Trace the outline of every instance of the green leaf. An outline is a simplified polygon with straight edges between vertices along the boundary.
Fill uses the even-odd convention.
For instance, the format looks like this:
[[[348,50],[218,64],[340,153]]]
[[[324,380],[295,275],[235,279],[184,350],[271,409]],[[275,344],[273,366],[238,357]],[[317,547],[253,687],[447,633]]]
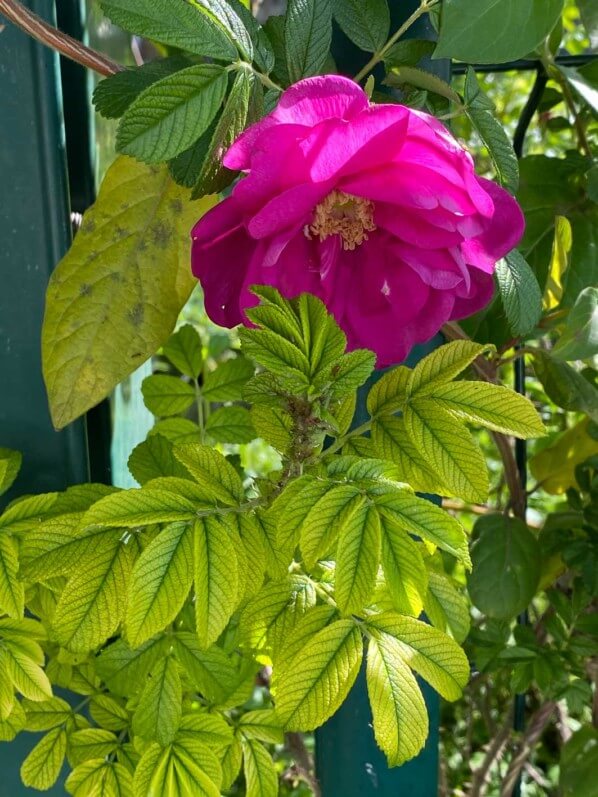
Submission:
[[[220,408],[211,413],[206,424],[205,429],[211,438],[220,443],[247,443],[256,438],[257,434],[252,422],[251,416],[248,410],[242,407],[235,406]]]
[[[6,669],[15,687],[22,695],[30,700],[39,701],[52,697],[52,687],[43,669],[19,646],[6,639],[3,646]]]
[[[9,449],[0,447],[0,495],[4,493],[11,487],[15,480],[20,469],[22,461],[22,456],[19,452]]]
[[[501,619],[511,619],[527,607],[534,595],[539,583],[542,557],[538,541],[522,521],[502,515],[489,515],[477,520],[475,530],[479,535],[472,548],[473,569],[468,579],[469,594],[475,606],[488,616]]]
[[[571,737],[562,749],[561,759],[560,786],[563,791],[564,797],[598,797],[598,783],[593,774],[598,766],[598,730],[583,724]]]
[[[111,545],[107,544],[97,549],[93,558],[87,561],[85,569],[77,570],[69,580],[60,597],[52,621],[54,638],[64,647],[75,652],[85,652],[95,649],[103,643],[116,631],[124,614],[125,604],[123,597],[127,592],[133,561],[131,546],[124,544],[115,536]]]
[[[496,276],[501,298],[511,331],[517,336],[524,336],[530,333],[539,321],[542,314],[542,293],[536,277],[531,268],[518,250],[514,250],[496,264]]]
[[[409,667],[405,662],[399,642],[387,634],[382,634],[377,638],[372,638],[368,644],[366,677],[369,699],[372,710],[374,734],[377,742],[385,754],[390,766],[399,766],[417,755],[423,747],[428,733],[428,716],[425,703],[420,689]]]
[[[123,115],[117,132],[116,145],[117,151],[151,164],[171,159],[191,146],[207,129],[217,112],[226,94],[228,75],[223,68],[214,64],[196,64],[166,77],[149,86],[132,102]]]
[[[261,743],[254,739],[243,738],[242,744],[247,797],[275,797],[279,794],[277,773],[270,755]]]
[[[48,790],[55,784],[60,773],[66,752],[67,736],[64,728],[55,728],[44,736],[31,751],[21,766],[20,773],[24,785],[40,790]]]
[[[588,287],[581,292],[575,304],[567,317],[565,329],[552,351],[552,356],[558,360],[565,361],[588,359],[598,354],[598,288]]]
[[[367,403],[367,409],[372,417],[387,413],[392,413],[403,408],[408,396],[407,391],[411,370],[405,366],[399,366],[386,372],[374,385],[368,394]]]
[[[215,517],[207,517],[197,521],[194,527],[195,585],[195,606],[197,635],[201,646],[207,648],[216,640],[226,625],[235,607],[237,598],[238,566],[234,540],[229,527]]]
[[[319,74],[323,67],[329,54],[332,32],[332,20],[330,0],[289,0],[285,21],[285,39],[287,68],[292,83],[303,78]]]
[[[393,87],[401,87],[407,84],[423,90],[432,92],[449,100],[456,103],[461,106],[461,99],[451,86],[436,75],[424,70],[411,66],[400,65],[393,67],[384,80],[384,84]]]
[[[214,20],[198,7],[190,3],[170,0],[101,0],[101,5],[104,12],[114,23],[134,34],[194,53],[203,57],[209,57],[232,62],[237,56],[237,51],[231,39]]]
[[[0,724],[6,722],[12,713],[15,705],[15,696],[12,682],[9,676],[6,655],[0,650]]]
[[[177,184],[193,189],[198,180],[208,154],[213,135],[223,112],[219,111],[203,134],[187,149],[168,162],[169,172]]]
[[[241,341],[244,352],[258,363],[278,376],[295,379],[298,386],[307,386],[310,369],[309,361],[302,351],[283,337],[266,329],[251,329],[243,328],[240,332]]]
[[[377,509],[361,497],[357,506],[346,518],[340,529],[336,564],[335,593],[339,609],[346,614],[358,614],[369,602],[373,592],[380,560],[381,537],[380,520]]]
[[[286,453],[292,442],[292,438],[293,420],[291,415],[282,409],[259,405],[251,406],[250,414],[252,423],[255,430],[256,436],[262,438],[279,452]]]
[[[71,766],[75,766],[91,759],[105,758],[115,751],[118,747],[118,740],[115,734],[108,730],[97,728],[86,728],[75,732],[69,735],[69,762]]]
[[[579,70],[571,67],[559,66],[558,68],[575,92],[587,105],[593,112],[598,112],[598,90],[595,85],[584,77]]]
[[[386,583],[394,608],[401,613],[419,617],[423,608],[424,599],[428,586],[428,572],[425,566],[422,554],[417,543],[401,529],[397,528],[393,522],[382,522],[382,564]]]
[[[596,37],[598,36],[598,3],[594,0],[577,0],[577,5],[580,12],[582,21],[593,46],[595,46]]]
[[[443,6],[438,44],[434,58],[448,57],[471,63],[482,63],[505,62],[524,57],[536,48],[548,35],[559,18],[563,9],[563,0],[529,0],[525,2],[518,0],[478,0],[474,7],[468,0],[447,0]]]
[[[407,387],[408,394],[422,396],[433,392],[438,384],[451,381],[469,366],[479,356],[485,353],[494,351],[494,347],[488,344],[484,345],[472,341],[460,340],[448,343],[440,347],[422,359],[412,371],[410,381]]]
[[[92,794],[96,797],[133,797],[133,780],[130,772],[124,765],[117,762],[101,759],[93,759],[77,766],[71,773],[67,779],[65,785],[66,790],[74,797],[88,797]]]
[[[197,505],[177,494],[149,486],[141,489],[132,489],[113,494],[99,501],[84,515],[81,525],[82,529],[99,529],[107,527],[133,528],[144,525],[190,520],[195,516]]]
[[[21,730],[23,730],[26,720],[25,713],[18,701],[15,701],[10,715],[4,720],[0,720],[0,741],[12,741]]]
[[[189,593],[193,579],[193,538],[192,529],[189,524],[176,523],[168,526],[159,533],[144,550],[135,565],[128,594],[126,617],[126,632],[127,638],[132,647],[137,647],[163,629],[176,617]]]
[[[340,620],[328,626],[314,636],[278,676],[276,696],[276,712],[288,731],[312,731],[332,716],[344,701],[357,676],[361,664],[363,647],[361,635],[352,620]]]
[[[119,118],[142,91],[157,81],[185,67],[190,65],[190,61],[180,55],[148,62],[137,68],[128,68],[109,76],[98,83],[94,90],[92,100],[97,112],[106,118]]]
[[[430,56],[434,50],[435,46],[435,42],[419,39],[409,39],[396,42],[384,55],[384,62],[388,69],[398,66],[406,65],[409,66],[417,66],[422,59]]]
[[[381,49],[388,37],[390,25],[390,15],[387,0],[333,0],[332,5],[334,17],[343,31],[359,48],[368,52],[375,52]]]
[[[130,472],[139,484],[143,485],[151,480],[164,477],[171,477],[188,478],[189,474],[173,455],[173,444],[165,437],[160,434],[153,434],[134,448],[127,462],[127,466]],[[194,427],[194,438],[198,435],[197,427]]]
[[[557,214],[554,223],[554,236],[550,261],[544,294],[544,303],[545,309],[549,310],[559,306],[562,300],[564,291],[565,277],[571,262],[572,236],[572,225],[568,218]]]
[[[511,142],[503,126],[496,118],[491,111],[470,107],[466,112],[471,123],[487,150],[494,167],[499,183],[512,193],[517,190],[519,182],[519,170],[518,161]]]
[[[220,402],[241,400],[243,387],[254,374],[255,369],[253,364],[244,357],[236,357],[219,364],[217,368],[206,375],[202,388],[202,394],[205,399],[211,402]]]
[[[425,597],[424,606],[426,614],[433,625],[441,630],[451,634],[457,642],[462,643],[468,635],[470,626],[469,604],[466,599],[455,587],[449,577],[442,573],[438,573],[431,571],[429,575],[428,591]]]
[[[196,203],[189,203],[185,190],[172,182],[165,168],[149,168],[125,157],[116,159],[106,174],[96,202],[85,214],[83,224],[71,248],[53,272],[48,290],[42,341],[44,374],[54,425],[61,428],[106,397],[113,388],[165,343],[195,283],[189,269],[189,230],[203,212],[214,203],[212,198]]]
[[[253,739],[273,744],[282,744],[284,740],[283,730],[279,722],[278,717],[275,711],[271,709],[260,709],[262,710],[249,711],[241,715],[238,726],[242,733],[246,738]]]
[[[0,533],[0,609],[11,617],[18,619],[24,616],[24,587],[18,576],[19,564],[17,546],[15,540],[4,533]]]
[[[133,719],[133,731],[146,740],[156,740],[164,747],[174,740],[182,715],[182,691],[181,682],[176,661],[172,656],[166,656],[155,663],[148,674],[148,678],[141,694]]]
[[[598,422],[598,390],[579,372],[565,363],[556,360],[546,353],[538,349],[534,351],[534,369],[548,396],[556,405],[566,410],[583,412],[589,415],[593,421]]]
[[[163,637],[156,637],[134,650],[130,649],[122,638],[103,648],[100,654],[95,660],[97,672],[112,692],[118,695],[127,696],[138,689],[143,682],[149,670],[160,657],[165,655],[165,641]]]
[[[182,445],[186,443],[198,441],[200,434],[198,425],[188,419],[174,417],[158,421],[155,424],[148,433],[148,439],[155,435],[160,435],[176,445]]]
[[[164,417],[181,414],[187,410],[195,401],[195,393],[191,385],[177,377],[168,375],[159,374],[146,377],[142,384],[142,392],[145,405],[155,416]]]
[[[134,797],[145,797],[149,795],[168,795],[168,797],[187,797],[192,794],[198,797],[219,797],[220,793],[218,788],[201,766],[192,759],[181,745],[169,745],[164,750],[156,743],[149,746],[145,751],[136,769],[134,779]]]
[[[227,696],[233,692],[237,683],[236,674],[230,661],[222,649],[214,646],[205,651],[201,648],[195,634],[184,632],[177,632],[174,642],[176,655],[180,662],[187,672],[193,684],[210,703],[219,704],[224,703]]]
[[[525,439],[545,435],[545,430],[539,415],[530,401],[526,398],[505,387],[484,382],[458,381],[439,386],[435,389],[432,400],[458,418],[501,432]]]
[[[189,444],[182,446],[175,447],[174,452],[177,459],[184,465],[197,481],[201,487],[211,492],[214,499],[228,505],[235,505],[242,501],[244,497],[243,485],[239,476],[233,467],[221,453],[209,447],[199,444]]]
[[[193,379],[197,378],[201,372],[203,360],[202,353],[202,342],[196,329],[190,324],[185,324],[176,331],[163,346],[162,351],[165,357],[183,374]]]
[[[243,755],[241,741],[235,737],[232,743],[227,749],[221,761],[223,774],[223,778],[221,786],[222,790],[230,789],[238,777],[242,764]]]
[[[306,565],[310,568],[314,567],[317,561],[330,553],[335,545],[339,532],[339,528],[346,516],[354,511],[358,503],[359,489],[353,485],[338,485],[329,490],[318,500],[313,504],[308,503],[305,507],[307,513],[300,527],[301,537],[300,541],[301,549]],[[289,506],[288,513],[284,517],[283,522],[288,522],[298,508],[298,502],[302,500],[309,500],[310,490],[301,493]]]
[[[420,675],[446,700],[453,701],[461,697],[463,689],[469,680],[470,670],[469,663],[463,651],[455,641],[442,632],[419,620],[393,612],[385,612],[366,619],[368,628],[392,637],[399,643],[397,648],[403,660]]]
[[[125,707],[116,698],[106,695],[96,695],[91,699],[89,710],[91,718],[100,726],[106,729],[120,731],[128,727],[129,723],[129,713]]]
[[[406,432],[404,418],[392,415],[381,415],[372,425],[372,432],[371,437],[374,454],[397,465],[398,475],[395,480],[406,482],[415,489],[424,492],[441,493],[443,488],[440,478],[430,469],[429,464],[423,457],[418,449],[411,441]]]
[[[374,500],[382,516],[406,531],[431,542],[451,554],[464,563],[466,567],[470,566],[469,554],[467,540],[464,529],[456,519],[443,510],[426,499],[420,498],[408,491],[393,488],[389,491],[379,492]]]
[[[36,731],[49,730],[59,725],[63,724],[72,713],[72,708],[66,701],[58,697],[53,697],[42,701],[32,701],[25,698],[21,704],[26,713],[26,722],[25,729],[29,731]]]
[[[237,75],[222,112],[213,131],[202,166],[193,186],[192,198],[196,198],[221,191],[233,180],[235,173],[226,168],[222,163],[223,156],[244,129],[247,122],[252,95],[261,93],[262,89],[255,76],[247,70],[241,70]]]
[[[487,466],[481,450],[464,425],[447,412],[439,408],[433,398],[419,398],[410,402],[404,414],[405,428],[413,445],[419,450],[429,464],[437,472],[448,491],[469,501],[482,502],[486,500],[489,487]]]
[[[333,383],[331,389],[331,395],[335,398],[343,396],[348,393],[354,391],[366,382],[373,371],[375,366],[376,358],[374,353],[365,349],[357,349],[343,355],[338,365],[333,367]]]
[[[177,743],[189,739],[202,743],[213,749],[220,751],[229,746],[233,739],[233,732],[231,727],[221,715],[195,712],[183,715],[176,737]],[[255,713],[268,713],[264,711]]]

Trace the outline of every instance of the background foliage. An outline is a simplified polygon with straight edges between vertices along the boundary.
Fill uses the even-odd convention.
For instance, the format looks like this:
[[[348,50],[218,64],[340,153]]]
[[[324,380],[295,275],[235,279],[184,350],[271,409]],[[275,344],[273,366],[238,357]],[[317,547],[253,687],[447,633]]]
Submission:
[[[429,14],[440,41],[399,40],[383,1],[289,0],[286,17],[271,17],[262,28],[238,0],[101,0],[104,15],[133,35],[136,57],[160,57],[99,82],[93,99],[98,112],[117,122],[115,159],[72,247],[51,281],[44,335],[45,373],[55,424],[61,427],[109,393],[119,380],[162,347],[142,394],[156,424],[128,460],[136,491],[84,484],[60,494],[19,498],[0,517],[0,739],[9,740],[22,730],[44,733],[21,769],[24,782],[42,790],[56,781],[65,755],[72,771],[66,786],[73,795],[220,793],[259,795],[315,791],[303,731],[311,731],[336,709],[348,693],[367,639],[368,683],[377,740],[394,766],[418,753],[428,721],[413,669],[449,701],[443,709],[442,794],[509,795],[523,771],[525,793],[591,797],[598,758],[597,617],[598,308],[596,117],[598,92],[596,61],[578,69],[557,63],[558,52],[583,53],[598,34],[598,10],[594,1],[424,0],[413,16]],[[192,303],[174,336],[171,329],[190,292],[185,239],[190,225],[237,176],[220,166],[219,156],[242,129],[274,106],[280,90],[301,77],[335,70],[329,51],[334,23],[366,54],[361,80],[380,62],[385,70],[367,83],[376,100],[390,101],[389,88],[403,101],[441,116],[477,155],[479,169],[515,192],[526,213],[527,231],[520,248],[497,266],[497,298],[485,312],[445,331],[452,340],[415,369],[390,370],[368,393],[368,423],[350,431],[358,389],[370,375],[374,362],[367,352],[344,353],[344,337],[319,303],[305,298],[289,304],[268,289],[241,339],[210,327]],[[482,65],[533,56],[548,79],[519,163],[510,143],[535,76],[467,73],[450,86],[424,70],[430,55]],[[523,356],[528,364],[528,390],[549,434],[525,401],[493,383],[512,384],[514,363]],[[530,485],[526,495],[506,435],[531,437]],[[7,490],[18,474],[19,454],[0,449],[0,485]],[[527,728],[513,733],[513,693],[527,693]],[[447,496],[443,511],[417,498],[403,483]],[[55,693],[58,687],[82,696],[74,707]]]

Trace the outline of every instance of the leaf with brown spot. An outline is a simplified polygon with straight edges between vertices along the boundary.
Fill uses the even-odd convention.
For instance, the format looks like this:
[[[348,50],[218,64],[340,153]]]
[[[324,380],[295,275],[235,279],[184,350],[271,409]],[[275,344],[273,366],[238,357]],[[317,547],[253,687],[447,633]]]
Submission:
[[[128,157],[120,157],[112,165],[103,181],[97,201],[89,210],[70,250],[58,265],[49,283],[42,339],[44,376],[54,425],[61,428],[101,401],[121,381],[166,342],[195,283],[190,270],[190,230],[199,217],[216,202],[213,196],[190,203],[184,189],[176,185],[169,176],[166,167],[148,167]]]

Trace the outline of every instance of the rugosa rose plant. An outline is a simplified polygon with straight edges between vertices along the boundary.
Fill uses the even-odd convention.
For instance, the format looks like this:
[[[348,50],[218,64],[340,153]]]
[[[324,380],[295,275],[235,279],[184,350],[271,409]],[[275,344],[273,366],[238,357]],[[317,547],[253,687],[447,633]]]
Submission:
[[[496,263],[518,244],[524,231],[523,216],[514,198],[500,186],[475,174],[472,157],[432,115],[397,104],[373,103],[355,82],[337,75],[305,79],[285,91],[273,111],[245,131],[222,158],[225,167],[245,173],[227,197],[201,219],[193,230],[193,269],[204,290],[206,309],[214,323],[233,327],[245,320],[244,310],[258,301],[250,292],[251,285],[269,284],[291,299],[306,291],[321,298],[347,335],[350,349],[364,346],[376,352],[379,368],[402,362],[415,344],[429,340],[448,321],[470,316],[488,304],[495,290],[492,275]]]
[[[70,770],[65,789],[76,797],[239,794],[272,797],[302,780],[319,793],[300,734],[317,728],[342,705],[364,661],[375,737],[392,767],[417,756],[428,734],[428,718],[416,673],[448,701],[459,699],[471,668],[461,646],[466,639],[481,670],[533,648],[524,628],[511,637],[514,615],[555,579],[554,560],[540,581],[540,543],[525,523],[525,485],[519,480],[508,436],[541,437],[544,427],[531,403],[498,382],[542,315],[542,293],[530,266],[514,248],[524,232],[517,201],[518,161],[471,69],[460,93],[421,67],[435,43],[400,39],[421,16],[439,26],[438,56],[520,58],[542,42],[546,70],[555,67],[546,39],[559,16],[561,0],[547,0],[545,15],[502,0],[512,16],[511,40],[472,20],[469,0],[424,0],[394,29],[386,1],[289,0],[287,13],[261,27],[239,0],[101,0],[108,18],[133,33],[160,43],[165,57],[130,70],[61,40],[62,48],[107,76],[94,91],[97,111],[118,121],[117,157],[49,287],[43,338],[45,376],[55,425],[62,427],[96,403],[148,356],[159,356],[141,391],[156,424],[128,459],[134,490],[87,483],[57,493],[15,499],[0,516],[0,738],[8,741],[23,730],[45,732],[20,769],[25,784],[43,790],[55,784],[66,756]],[[567,647],[590,615],[594,587],[580,561],[593,561],[592,463],[580,467],[573,543],[552,527],[549,551],[575,583],[575,610],[557,650],[571,660],[570,677],[582,681],[584,655]],[[531,350],[551,396],[569,410],[594,411],[590,381],[543,349]],[[491,512],[486,459],[468,426],[488,428],[499,448],[510,498]],[[222,330],[174,324],[194,285],[190,258],[212,320],[225,327],[246,326],[222,346]],[[335,74],[330,55],[333,22],[370,56],[353,80]],[[475,173],[472,156],[443,123],[463,116],[482,139],[499,184]],[[471,557],[468,534],[454,515],[418,496],[414,490],[449,496],[451,509],[493,513],[482,519]],[[590,218],[589,199],[578,195],[590,167],[584,159],[567,162],[572,208]],[[453,321],[480,310],[488,313],[491,344],[471,340]],[[410,368],[401,363],[414,343],[426,341],[442,327],[451,340]],[[0,448],[0,492],[9,488],[19,472],[19,455]],[[525,239],[551,240],[537,229],[538,193],[521,199],[533,213]],[[474,560],[469,589],[483,620],[469,637],[469,605],[463,585]],[[591,343],[568,330],[560,348],[585,355]],[[558,220],[554,259],[562,261],[567,244]],[[299,767],[279,781],[287,746]],[[488,549],[508,563],[503,572],[488,566]],[[556,372],[576,386],[561,400]],[[352,428],[359,391],[365,421]],[[583,728],[570,757],[593,737]],[[536,176],[533,163],[524,174],[529,192]],[[372,385],[375,365],[392,367]],[[551,280],[548,307],[561,298]],[[18,9],[18,2],[0,0],[0,9]],[[68,689],[69,701],[53,693],[53,687]],[[369,74],[384,63],[384,81]],[[495,269],[500,299],[492,301]]]

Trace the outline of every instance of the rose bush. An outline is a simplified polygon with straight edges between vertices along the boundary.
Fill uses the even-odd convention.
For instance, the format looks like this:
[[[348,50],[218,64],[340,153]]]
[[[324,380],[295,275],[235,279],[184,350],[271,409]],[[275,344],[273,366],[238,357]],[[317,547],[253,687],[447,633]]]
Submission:
[[[246,172],[228,197],[205,215],[193,229],[193,270],[203,286],[207,311],[213,321],[228,328],[247,321],[243,311],[258,301],[249,289],[254,283],[276,286],[288,299],[308,291],[323,300],[347,335],[350,348],[367,347],[376,353],[379,367],[402,361],[414,344],[430,339],[445,322],[468,316],[485,306],[493,296],[493,272],[496,262],[517,245],[524,231],[523,216],[515,200],[501,187],[476,175],[472,158],[436,118],[398,104],[371,104],[363,89],[347,78],[330,75],[302,80],[284,92],[275,110],[243,133],[223,157],[227,168]]]

